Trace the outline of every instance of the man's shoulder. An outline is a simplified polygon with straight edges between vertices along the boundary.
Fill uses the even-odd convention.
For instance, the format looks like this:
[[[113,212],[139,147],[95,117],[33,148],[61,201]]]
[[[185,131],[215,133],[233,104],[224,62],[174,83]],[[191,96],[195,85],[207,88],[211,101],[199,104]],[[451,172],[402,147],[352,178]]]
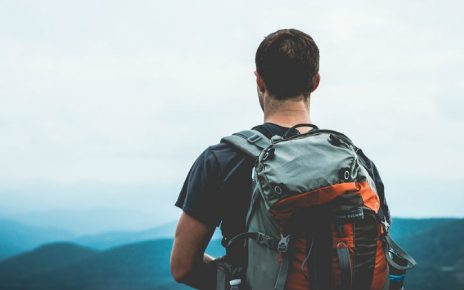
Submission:
[[[246,160],[250,160],[250,158],[247,154],[236,147],[228,143],[224,142],[220,142],[206,148],[204,154],[210,158],[214,159],[215,162],[222,168],[234,167],[235,164],[240,163]],[[276,125],[261,124],[245,130],[256,130],[263,134],[269,138],[273,135],[281,132],[273,132],[278,130],[272,127]],[[235,132],[237,133],[243,131],[242,130]],[[228,136],[227,134],[222,137]]]
[[[212,156],[213,156],[217,163],[221,165],[226,164],[235,160],[242,159],[246,158],[247,157],[245,153],[240,151],[240,150],[228,143],[222,142],[209,146],[206,150],[206,152]]]
[[[240,153],[240,150],[228,143],[224,142],[219,142],[219,143],[209,146],[207,149],[210,153],[215,154],[235,154]],[[222,137],[226,137],[230,135],[244,131],[253,130],[257,131],[269,138],[270,138],[278,132],[272,132],[277,130],[276,129],[272,127],[277,125],[266,123],[265,124],[261,124],[250,128],[237,131],[231,134],[225,135]]]
[[[224,142],[220,142],[210,146],[206,150],[207,152],[215,157],[219,163],[237,159],[245,159],[249,158],[247,154],[234,146],[228,143]],[[275,135],[283,135],[289,128],[284,127],[271,123],[266,123],[258,125],[251,128],[241,130],[236,132],[237,133],[246,130],[254,130],[259,132],[268,138],[270,138]],[[226,135],[222,137],[229,136]]]

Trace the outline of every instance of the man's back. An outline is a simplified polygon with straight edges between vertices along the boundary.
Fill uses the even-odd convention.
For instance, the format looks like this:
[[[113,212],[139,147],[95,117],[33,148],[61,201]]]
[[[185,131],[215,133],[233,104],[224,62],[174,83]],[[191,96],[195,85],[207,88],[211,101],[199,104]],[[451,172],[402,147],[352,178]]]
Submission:
[[[236,235],[248,230],[245,220],[250,204],[252,189],[251,171],[256,160],[229,145],[221,143],[210,147],[203,152],[192,167],[187,177],[176,205],[183,210],[177,229],[171,259],[171,270],[176,280],[200,289],[214,289],[216,272],[209,256],[203,254],[216,226],[220,225],[224,238],[223,242],[226,242]],[[291,127],[298,124],[312,124],[309,109],[310,95],[319,86],[319,50],[311,37],[303,32],[292,29],[283,29],[270,34],[261,43],[256,53],[256,80],[259,104],[263,110],[264,124],[255,128],[262,134],[269,138],[275,135],[282,135]],[[375,185],[382,210],[389,222],[389,213],[385,198],[382,182],[375,165],[358,149],[359,162]],[[228,256],[246,268],[246,253],[240,245],[228,250]],[[299,128],[291,131],[292,135],[307,132]]]

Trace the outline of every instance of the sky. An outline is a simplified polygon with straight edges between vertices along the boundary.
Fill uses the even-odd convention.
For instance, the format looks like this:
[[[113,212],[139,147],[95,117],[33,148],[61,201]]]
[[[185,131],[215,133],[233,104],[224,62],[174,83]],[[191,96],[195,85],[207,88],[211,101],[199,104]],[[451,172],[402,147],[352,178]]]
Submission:
[[[141,227],[177,219],[180,211],[172,206],[191,164],[206,147],[218,142],[222,136],[262,123],[262,114],[257,101],[254,73],[254,55],[257,47],[267,34],[281,28],[297,28],[310,34],[319,46],[321,83],[311,98],[312,121],[319,126],[344,132],[375,162],[385,183],[387,198],[394,216],[413,217],[464,216],[462,183],[464,106],[464,83],[460,80],[464,63],[462,3],[457,1],[275,1],[51,1],[26,1],[0,0],[0,200],[0,216],[18,213],[61,211],[115,210],[140,213]]]

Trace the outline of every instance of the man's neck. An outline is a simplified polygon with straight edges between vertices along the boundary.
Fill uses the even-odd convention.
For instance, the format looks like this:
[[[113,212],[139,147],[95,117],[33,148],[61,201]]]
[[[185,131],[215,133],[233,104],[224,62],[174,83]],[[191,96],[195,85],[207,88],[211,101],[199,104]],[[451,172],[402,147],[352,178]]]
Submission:
[[[299,100],[289,100],[281,101],[273,99],[268,98],[264,104],[264,122],[268,122],[276,124],[285,127],[291,127],[297,124],[306,123],[311,123],[309,108],[309,100],[304,100],[303,98]]]

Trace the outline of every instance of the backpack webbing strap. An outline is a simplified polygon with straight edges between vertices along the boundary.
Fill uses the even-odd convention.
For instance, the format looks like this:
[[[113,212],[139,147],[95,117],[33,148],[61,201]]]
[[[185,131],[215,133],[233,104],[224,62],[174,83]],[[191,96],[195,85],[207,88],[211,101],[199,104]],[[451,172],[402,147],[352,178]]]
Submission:
[[[281,261],[277,278],[274,288],[274,290],[284,290],[285,288],[286,283],[288,275],[289,265],[289,260],[288,253],[286,252],[280,252],[281,256]]]
[[[349,249],[345,242],[339,242],[336,246],[336,250],[338,258],[339,265],[341,277],[341,290],[352,290],[352,270],[350,254]],[[342,238],[346,237],[344,228],[343,223],[337,223],[336,225],[338,233],[338,237]]]
[[[289,263],[288,250],[290,242],[290,235],[286,235],[286,236],[281,234],[281,238],[278,243],[277,251],[278,251],[281,259],[278,274],[274,288],[274,290],[284,290],[287,281],[289,268]]]
[[[228,248],[233,244],[236,242],[241,240],[250,238],[256,241],[258,245],[277,251],[278,249],[279,242],[280,240],[262,233],[258,232],[245,232],[237,235],[232,238],[227,242],[226,247],[227,248]]]
[[[351,290],[352,288],[352,271],[351,266],[349,249],[345,247],[346,248],[337,248],[337,253],[341,275],[341,285],[342,285],[341,289],[346,290]]]
[[[387,234],[384,238],[387,245],[389,249],[385,250],[386,254],[386,258],[389,264],[390,265],[396,269],[401,271],[410,269],[416,266],[416,262],[412,256],[410,255],[404,250],[395,242],[391,239],[389,235]],[[394,252],[393,253],[399,256],[407,261],[407,265],[404,266],[397,263],[388,252],[392,250]]]
[[[261,152],[264,149],[271,145],[271,141],[265,136],[257,130],[245,130],[240,132],[239,132],[221,139],[221,142],[227,143],[232,145],[243,152],[252,157],[257,157]]]
[[[250,224],[251,220],[251,218],[256,210],[259,204],[258,201],[261,195],[260,195],[259,191],[255,188],[254,187],[250,207],[246,217],[246,228],[248,228]],[[259,187],[259,183],[257,183],[256,182],[255,187]]]
[[[274,290],[284,290],[286,283],[288,275],[289,268],[289,264],[288,249],[290,241],[290,235],[284,236],[282,235],[280,239],[275,238],[259,232],[245,232],[235,236],[227,242],[226,248],[228,248],[237,241],[250,238],[255,240],[257,244],[263,247],[266,247],[274,251],[278,251],[281,258],[278,275],[275,283]]]

